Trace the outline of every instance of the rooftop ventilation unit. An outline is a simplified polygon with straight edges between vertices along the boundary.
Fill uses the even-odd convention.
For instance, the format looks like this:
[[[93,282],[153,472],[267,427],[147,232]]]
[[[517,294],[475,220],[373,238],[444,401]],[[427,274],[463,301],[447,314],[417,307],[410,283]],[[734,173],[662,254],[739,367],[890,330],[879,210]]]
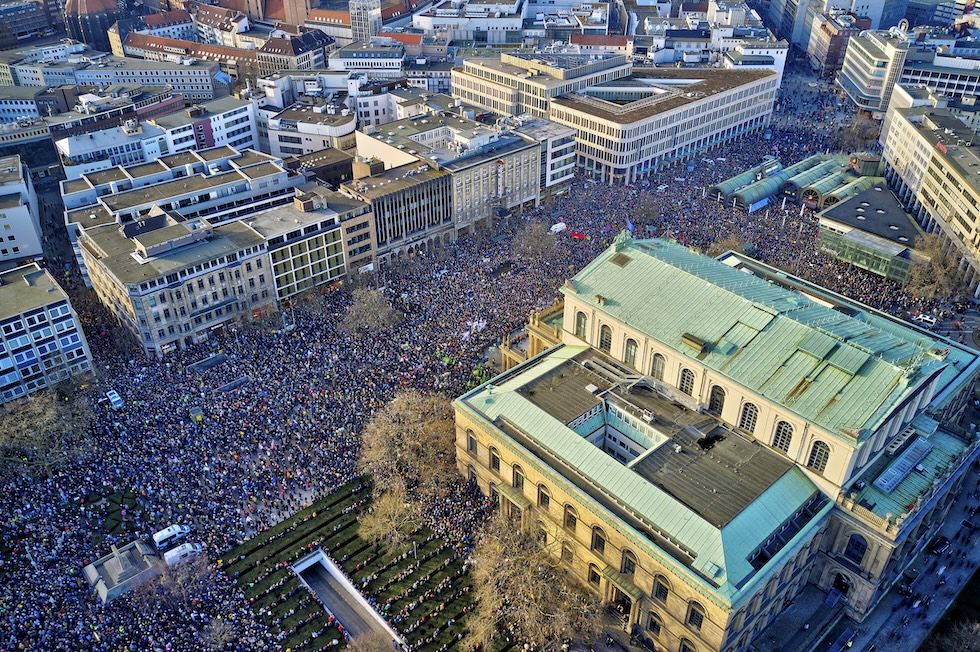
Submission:
[[[920,466],[920,462],[925,459],[934,446],[925,439],[916,439],[899,457],[895,459],[875,481],[873,485],[883,492],[888,494],[896,489],[912,470]]]

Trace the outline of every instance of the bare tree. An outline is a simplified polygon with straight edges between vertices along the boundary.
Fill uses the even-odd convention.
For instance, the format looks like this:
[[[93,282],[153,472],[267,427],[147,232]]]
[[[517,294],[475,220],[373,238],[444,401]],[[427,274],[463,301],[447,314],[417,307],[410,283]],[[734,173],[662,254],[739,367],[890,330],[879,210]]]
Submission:
[[[137,586],[133,593],[135,603],[151,606],[162,606],[179,612],[190,606],[192,600],[205,593],[214,581],[215,571],[206,555],[202,554],[173,566],[163,565],[161,574]]]
[[[848,126],[839,128],[831,140],[833,148],[848,153],[865,150],[873,146],[880,133],[880,124],[876,123],[867,113],[859,112]]]
[[[404,543],[423,524],[419,508],[408,499],[404,483],[398,480],[394,480],[380,491],[376,490],[370,510],[358,520],[358,535],[372,542],[384,545],[390,551],[394,551]]]
[[[553,234],[545,223],[539,222],[528,222],[515,236],[512,245],[512,255],[514,259],[530,262],[538,259],[551,257],[557,251],[559,244],[558,238]]]
[[[738,253],[743,253],[745,244],[743,239],[735,235],[731,235],[715,241],[708,248],[706,254],[711,257],[716,257],[728,251],[734,251]]]
[[[199,634],[203,648],[209,651],[218,651],[224,649],[227,642],[235,640],[238,634],[237,629],[232,621],[227,618],[213,618],[204,628]]]
[[[539,648],[568,639],[592,641],[601,633],[603,613],[598,597],[582,587],[560,563],[561,541],[550,537],[546,544],[534,539],[518,527],[516,523],[498,514],[486,524],[477,541],[472,554],[474,588],[477,604],[469,621],[470,631],[463,646],[486,646],[502,632],[512,629],[517,638]]]
[[[911,277],[906,289],[911,295],[925,299],[947,299],[960,294],[963,288],[963,279],[958,267],[958,262],[951,249],[945,248],[939,235],[932,233],[920,235],[916,240],[915,251],[920,257],[913,267]]]
[[[348,310],[343,323],[345,328],[351,332],[363,331],[372,334],[383,332],[401,320],[402,314],[393,308],[391,304],[380,290],[364,288],[356,288],[352,294],[352,303]]]
[[[448,400],[440,396],[422,394],[412,390],[399,393],[383,408],[374,414],[362,433],[362,446],[358,466],[361,472],[373,477],[376,497],[400,485],[404,487],[406,502],[416,502],[419,498],[440,494],[452,479],[457,477],[455,466],[455,429],[453,408]]]
[[[78,379],[37,392],[27,397],[6,404],[0,417],[0,459],[8,470],[25,470],[32,473],[42,472],[48,477],[52,477],[57,467],[77,457],[85,448],[88,426],[92,416],[88,405],[77,391]]]
[[[964,620],[957,623],[944,632],[931,636],[923,646],[924,652],[946,652],[954,650],[958,652],[980,652],[980,622]]]
[[[388,634],[380,630],[374,629],[359,636],[351,639],[351,647],[359,652],[383,652],[394,649],[393,640]]]

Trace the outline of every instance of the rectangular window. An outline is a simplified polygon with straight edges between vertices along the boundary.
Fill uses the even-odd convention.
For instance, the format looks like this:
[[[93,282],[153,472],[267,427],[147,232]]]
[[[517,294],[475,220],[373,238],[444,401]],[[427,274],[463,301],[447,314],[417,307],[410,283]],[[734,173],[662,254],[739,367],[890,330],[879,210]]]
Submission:
[[[491,450],[490,455],[490,469],[498,473],[500,469],[500,457],[495,451]]]

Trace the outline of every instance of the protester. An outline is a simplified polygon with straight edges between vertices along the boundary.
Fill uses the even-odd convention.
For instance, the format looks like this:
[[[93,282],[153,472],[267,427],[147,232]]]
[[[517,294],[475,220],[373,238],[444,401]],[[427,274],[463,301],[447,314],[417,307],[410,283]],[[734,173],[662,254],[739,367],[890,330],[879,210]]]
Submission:
[[[174,522],[188,523],[212,560],[354,477],[359,432],[373,413],[405,387],[456,396],[480,379],[472,371],[486,361],[486,350],[558,298],[557,288],[605,247],[629,224],[637,233],[666,237],[703,249],[730,236],[755,247],[759,258],[872,306],[903,316],[928,306],[897,286],[818,252],[813,212],[776,206],[748,215],[706,198],[706,188],[759,163],[764,155],[777,155],[786,166],[826,147],[829,136],[788,127],[773,129],[771,141],[755,134],[705,153],[693,171],[677,166],[630,186],[611,186],[576,178],[567,196],[494,226],[493,240],[484,234],[461,239],[449,249],[384,269],[377,279],[405,320],[379,336],[353,335],[341,327],[351,296],[347,290],[325,291],[289,311],[290,333],[266,324],[240,325],[214,334],[210,341],[158,360],[120,356],[111,331],[101,332],[91,316],[97,310],[78,300],[102,383],[120,392],[126,405],[119,413],[98,405],[90,442],[78,460],[47,480],[25,478],[8,481],[0,500],[2,542],[0,564],[0,652],[26,649],[106,652],[200,649],[202,633],[222,618],[235,634],[234,650],[278,650],[276,639],[250,611],[233,583],[217,571],[212,586],[187,609],[171,609],[127,596],[102,606],[82,579],[82,567],[107,553],[110,542],[99,535],[103,513],[84,499],[92,492],[134,491],[146,510],[128,515],[132,531],[143,537]],[[436,533],[464,549],[485,505],[473,495],[464,501],[432,505],[428,512]],[[536,260],[511,260],[512,237],[529,221],[566,222],[552,255]],[[203,370],[189,366],[221,351],[228,359]],[[202,408],[203,423],[190,420],[189,409]],[[245,382],[229,392],[218,389],[242,378]],[[660,215],[639,212],[652,201]]]

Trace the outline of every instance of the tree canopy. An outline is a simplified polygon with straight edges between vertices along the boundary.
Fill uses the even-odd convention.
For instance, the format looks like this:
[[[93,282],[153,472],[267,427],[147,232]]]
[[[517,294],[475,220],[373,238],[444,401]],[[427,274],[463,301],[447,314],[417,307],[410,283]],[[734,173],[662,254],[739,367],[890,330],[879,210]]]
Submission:
[[[343,321],[344,327],[351,332],[366,332],[370,334],[376,334],[384,331],[401,321],[403,315],[394,308],[381,290],[367,288],[355,288],[352,293],[352,302]]]
[[[92,416],[88,405],[73,383],[66,382],[53,388],[44,389],[26,397],[12,401],[1,408],[0,419],[0,459],[4,462],[3,467],[11,471],[25,471],[29,473],[42,473],[51,478],[58,466],[75,458],[84,449],[88,434],[88,427]]]
[[[963,279],[958,267],[957,259],[943,244],[941,238],[935,233],[921,235],[916,241],[915,250],[921,257],[913,266],[910,280],[906,290],[914,296],[924,299],[949,299],[963,292]]]
[[[562,540],[548,536],[548,541],[533,538],[499,513],[486,523],[478,538],[471,557],[476,606],[469,621],[470,633],[464,644],[485,646],[502,632],[513,631],[516,637],[540,649],[549,644],[570,640],[593,641],[602,630],[603,611],[598,597],[580,585],[561,563]]]
[[[361,534],[376,542],[382,542],[394,549],[422,524],[421,513],[426,502],[443,495],[458,474],[455,468],[455,426],[452,406],[446,398],[410,390],[399,393],[383,408],[374,414],[362,433],[362,445],[358,465],[359,470],[372,478],[374,485],[372,509],[360,522]]]

